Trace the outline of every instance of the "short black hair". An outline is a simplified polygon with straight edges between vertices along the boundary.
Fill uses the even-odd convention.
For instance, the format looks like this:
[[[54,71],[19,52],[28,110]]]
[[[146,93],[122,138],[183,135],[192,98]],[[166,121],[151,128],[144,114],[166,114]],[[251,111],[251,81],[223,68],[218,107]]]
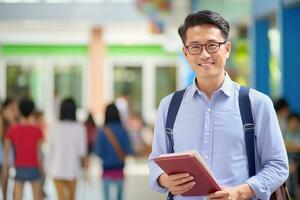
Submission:
[[[65,120],[76,121],[76,106],[75,101],[71,98],[68,98],[64,99],[61,105],[60,110],[60,120]]]
[[[34,103],[31,99],[27,98],[24,98],[20,101],[19,106],[20,113],[23,117],[27,117],[26,118],[30,116],[33,113],[34,109]]]
[[[105,113],[105,119],[104,123],[105,125],[111,122],[119,122],[121,123],[119,111],[114,103],[109,104],[106,108]]]
[[[283,98],[280,98],[275,101],[274,102],[274,108],[276,112],[277,112],[283,109],[284,108],[288,108],[289,106],[287,101]]]
[[[227,40],[228,38],[230,27],[229,23],[218,13],[210,10],[200,10],[202,11],[197,11],[190,14],[185,18],[184,24],[183,24],[178,28],[178,32],[184,45],[185,45],[186,39],[186,33],[188,29],[189,28],[194,27],[199,25],[210,24],[215,26],[221,31],[223,39]]]

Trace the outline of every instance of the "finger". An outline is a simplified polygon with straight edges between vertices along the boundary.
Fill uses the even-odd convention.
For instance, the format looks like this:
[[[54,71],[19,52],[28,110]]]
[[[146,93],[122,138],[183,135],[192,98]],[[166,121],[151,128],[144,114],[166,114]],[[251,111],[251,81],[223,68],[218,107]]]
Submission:
[[[224,199],[228,200],[226,198],[218,197],[215,197],[211,198],[206,198],[209,200],[226,200]]]
[[[180,186],[178,186],[171,188],[172,193],[180,194],[185,192],[192,188],[193,187],[193,183],[188,183]]]
[[[174,187],[170,189],[170,192],[173,194],[181,194],[186,192],[190,190],[196,183],[195,181],[190,181],[192,182],[189,182],[185,184],[177,186]]]
[[[209,200],[210,199],[217,199],[222,198],[227,199],[228,195],[229,196],[228,192],[222,191],[218,191],[216,192],[208,195]]]
[[[190,176],[188,173],[179,173],[177,174],[169,175],[169,180],[171,181],[175,181],[179,179],[186,178]]]
[[[175,180],[177,181],[172,181],[171,184],[172,185],[176,186],[181,185],[182,185],[193,180],[194,178],[192,176],[188,176],[190,177],[179,179]]]

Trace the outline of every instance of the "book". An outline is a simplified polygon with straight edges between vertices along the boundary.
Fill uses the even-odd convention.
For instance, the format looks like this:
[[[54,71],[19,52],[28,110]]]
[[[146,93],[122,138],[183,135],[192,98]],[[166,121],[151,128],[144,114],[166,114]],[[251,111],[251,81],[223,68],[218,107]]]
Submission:
[[[165,173],[169,175],[177,173],[188,173],[193,176],[196,183],[190,190],[182,194],[182,196],[200,196],[207,195],[214,192],[221,190],[221,188],[218,184],[212,172],[204,160],[199,153],[195,150],[186,151],[177,153],[163,154],[153,160],[158,164],[158,165]]]

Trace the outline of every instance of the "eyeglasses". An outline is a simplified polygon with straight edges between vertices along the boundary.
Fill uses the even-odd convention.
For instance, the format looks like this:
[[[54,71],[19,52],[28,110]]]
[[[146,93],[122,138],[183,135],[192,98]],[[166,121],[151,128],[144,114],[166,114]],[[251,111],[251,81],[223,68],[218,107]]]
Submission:
[[[226,41],[222,42],[211,42],[204,44],[193,44],[186,46],[186,47],[188,51],[191,55],[197,55],[201,53],[202,51],[202,47],[205,46],[206,51],[209,53],[215,53],[219,51],[221,45],[225,44],[226,43],[228,42]]]

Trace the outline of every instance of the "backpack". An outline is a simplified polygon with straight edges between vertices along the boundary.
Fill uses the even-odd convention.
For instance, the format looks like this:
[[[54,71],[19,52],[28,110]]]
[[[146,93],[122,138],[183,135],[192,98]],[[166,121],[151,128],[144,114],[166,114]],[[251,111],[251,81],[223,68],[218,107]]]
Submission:
[[[248,161],[249,173],[249,177],[256,175],[255,162],[255,137],[254,128],[255,126],[252,114],[250,101],[249,94],[250,88],[241,85],[239,92],[239,104],[240,112],[243,124],[243,128],[245,133],[245,138],[247,157]],[[170,145],[168,148],[168,153],[174,153],[174,142],[172,132],[174,124],[181,102],[186,89],[184,89],[179,91],[175,92],[171,100],[167,115],[166,124],[166,132]],[[287,186],[285,181],[277,190],[273,192],[270,198],[272,200],[290,200]],[[173,196],[169,191],[168,195],[167,200],[173,200]]]

